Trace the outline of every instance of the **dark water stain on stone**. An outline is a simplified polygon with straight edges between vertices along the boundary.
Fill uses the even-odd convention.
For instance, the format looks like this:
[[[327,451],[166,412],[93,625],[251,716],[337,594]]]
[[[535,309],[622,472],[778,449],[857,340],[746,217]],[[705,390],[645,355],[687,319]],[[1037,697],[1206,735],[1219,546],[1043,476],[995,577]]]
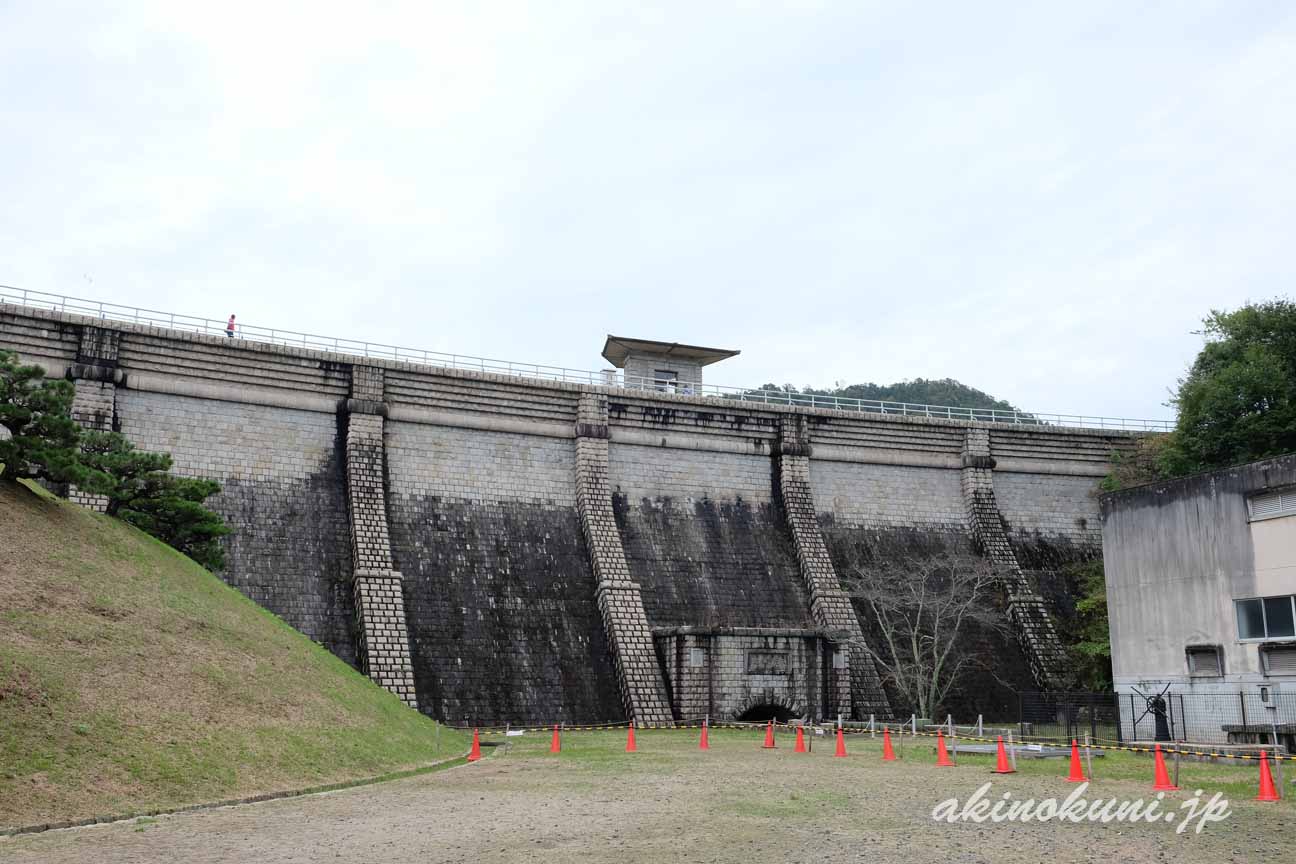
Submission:
[[[416,685],[421,711],[450,722],[535,724],[621,720],[624,714],[595,594],[595,580],[575,508],[515,503],[493,503],[398,496],[389,501],[391,536],[396,566],[402,574]]]

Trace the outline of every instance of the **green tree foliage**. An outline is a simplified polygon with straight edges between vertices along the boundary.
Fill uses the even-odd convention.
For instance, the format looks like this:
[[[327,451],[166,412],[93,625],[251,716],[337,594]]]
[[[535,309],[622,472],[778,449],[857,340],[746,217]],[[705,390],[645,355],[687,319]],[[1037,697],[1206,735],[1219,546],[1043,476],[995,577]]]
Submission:
[[[1072,669],[1078,684],[1084,688],[1095,691],[1109,691],[1112,687],[1112,673],[1110,639],[1105,577],[1102,561],[1098,560],[1068,566],[1064,573],[1077,583],[1078,593],[1075,618],[1060,623],[1061,636],[1067,647]]]
[[[83,436],[81,460],[89,471],[82,486],[86,491],[105,496],[107,500],[106,512],[111,516],[118,516],[123,507],[129,509],[149,491],[157,486],[157,476],[166,474],[173,465],[170,455],[137,450],[125,436],[114,432],[88,432]]]
[[[953,379],[918,379],[885,385],[871,383],[840,385],[826,389],[808,387],[800,389],[790,384],[778,385],[769,383],[745,394],[747,398],[766,396],[772,401],[787,401],[797,404],[811,404],[811,396],[825,396],[872,401],[880,401],[1010,412],[1018,410],[1013,405]]]
[[[1296,451],[1296,303],[1281,299],[1244,306],[1232,312],[1213,311],[1204,321],[1208,341],[1180,383],[1173,401],[1179,412],[1178,422],[1160,461],[1163,472],[1171,476],[1219,468]]]
[[[1101,491],[1108,492],[1155,481],[1166,477],[1163,465],[1164,454],[1172,436],[1161,434],[1154,434],[1135,439],[1131,450],[1114,452],[1111,457],[1111,471],[1100,483]]]
[[[34,365],[20,365],[15,353],[0,350],[0,426],[8,433],[0,436],[0,482],[11,482],[21,479],[45,479],[55,483],[77,482],[85,474],[78,458],[80,427],[69,417],[74,393],[72,385],[65,381],[47,380],[42,369]]]
[[[156,537],[210,570],[217,571],[225,567],[225,557],[218,539],[231,532],[220,516],[205,507],[203,501],[220,491],[220,485],[212,480],[178,477],[168,474],[155,474],[148,477],[141,492],[128,509],[124,506],[120,512],[121,519]]]
[[[20,365],[15,354],[0,349],[0,463],[0,483],[24,479],[45,479],[58,484],[71,483],[86,491],[108,497],[107,513],[138,527],[213,570],[224,568],[224,554],[218,539],[230,532],[219,516],[203,506],[203,502],[221,488],[210,480],[174,477],[168,473],[173,464],[170,455],[140,451],[119,433],[83,432],[70,415],[75,390],[68,382],[47,380],[40,366]]]
[[[88,470],[84,483],[86,490],[108,497],[107,512],[141,529],[180,551],[210,570],[224,569],[224,554],[218,540],[230,531],[219,516],[202,505],[205,499],[220,491],[219,484],[209,480],[171,476],[172,458],[168,455],[137,450],[124,436],[117,433],[86,433],[81,457]]]
[[[876,400],[949,407],[984,409],[1011,412],[1017,410],[1013,405],[951,378],[939,379],[917,379],[882,385],[870,383],[856,384],[820,391],[805,391],[826,395],[865,400]]]

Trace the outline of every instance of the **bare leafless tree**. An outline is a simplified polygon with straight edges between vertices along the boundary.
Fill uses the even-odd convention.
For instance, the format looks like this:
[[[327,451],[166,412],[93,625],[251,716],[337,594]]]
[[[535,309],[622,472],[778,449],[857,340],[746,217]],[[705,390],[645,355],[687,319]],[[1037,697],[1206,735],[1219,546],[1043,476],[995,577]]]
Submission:
[[[983,660],[967,645],[970,635],[1007,634],[1008,620],[998,601],[1002,590],[999,572],[988,560],[977,556],[947,554],[929,557],[901,557],[854,566],[848,574],[849,587],[868,612],[876,638],[870,646],[881,675],[919,716],[932,717],[962,675]]]

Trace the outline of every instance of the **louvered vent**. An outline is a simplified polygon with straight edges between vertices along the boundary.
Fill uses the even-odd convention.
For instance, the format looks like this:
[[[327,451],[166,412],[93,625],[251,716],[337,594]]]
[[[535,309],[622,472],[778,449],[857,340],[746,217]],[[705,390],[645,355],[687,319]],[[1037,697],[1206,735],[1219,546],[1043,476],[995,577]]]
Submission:
[[[1296,646],[1270,647],[1263,650],[1265,670],[1267,675],[1291,675],[1296,676]]]
[[[1253,496],[1249,501],[1250,515],[1253,520],[1296,514],[1296,489],[1289,489]]]
[[[1220,677],[1222,673],[1219,651],[1213,646],[1187,648],[1187,656],[1190,675],[1194,677]]]

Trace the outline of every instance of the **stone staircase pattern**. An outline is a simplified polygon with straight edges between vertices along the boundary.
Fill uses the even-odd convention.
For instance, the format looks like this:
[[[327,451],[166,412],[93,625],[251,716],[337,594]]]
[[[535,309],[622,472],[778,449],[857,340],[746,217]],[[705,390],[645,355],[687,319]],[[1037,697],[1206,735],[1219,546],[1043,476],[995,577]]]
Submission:
[[[1009,621],[1014,634],[1028,660],[1036,683],[1044,689],[1064,687],[1068,679],[1066,656],[1042,597],[1033,588],[1019,565],[1006,533],[995,495],[992,473],[995,463],[990,450],[989,431],[970,427],[965,434],[961,480],[969,530],[984,555],[1003,572],[1007,592]]]
[[[357,656],[362,672],[411,707],[418,708],[400,573],[395,571],[392,560],[385,502],[383,432],[385,408],[383,401],[383,370],[371,367],[357,366],[352,369],[352,397],[345,402],[347,413],[346,450],[346,472],[354,570],[354,597],[358,638]]]
[[[608,478],[609,440],[606,396],[595,393],[581,395],[576,426],[576,478],[577,506],[597,582],[596,595],[614,661],[627,715],[635,724],[668,725],[673,719],[661,669],[657,659],[639,584],[632,580],[613,510]]]
[[[810,443],[804,415],[789,415],[781,418],[777,471],[779,495],[787,524],[792,535],[802,575],[811,599],[811,611],[817,625],[835,634],[848,648],[849,680],[839,681],[838,712],[859,718],[874,715],[879,718],[889,718],[892,712],[872,654],[868,648],[854,608],[837,575],[819,526],[809,477]]]

